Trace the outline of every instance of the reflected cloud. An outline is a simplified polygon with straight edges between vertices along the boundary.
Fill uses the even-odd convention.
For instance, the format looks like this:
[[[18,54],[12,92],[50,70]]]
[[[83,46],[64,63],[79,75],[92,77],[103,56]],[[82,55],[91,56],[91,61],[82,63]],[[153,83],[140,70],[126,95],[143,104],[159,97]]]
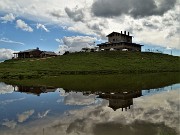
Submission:
[[[70,92],[66,97],[65,95],[64,102],[65,104],[70,105],[89,105],[95,103],[96,98],[95,100],[95,98],[96,96],[92,94],[88,96],[83,95],[83,93],[79,92]]]
[[[32,114],[36,111],[32,110],[28,110],[30,111],[23,112],[22,114],[18,114],[17,116],[18,118],[18,122],[20,122],[20,123],[25,121],[32,115],[34,115]]]
[[[0,105],[4,105],[15,102],[16,101],[20,101],[25,99],[25,97],[21,98],[15,99],[9,99],[2,101],[0,101]]]
[[[42,118],[47,116],[50,111],[51,110],[46,110],[46,111],[42,113],[38,113],[38,118]]]
[[[63,88],[59,88],[56,90],[60,92],[60,96],[67,96],[68,94],[68,92],[67,94]]]
[[[12,121],[14,120],[11,121],[7,119],[5,119],[3,123],[2,124],[2,125],[7,127],[13,129],[16,127],[17,123],[18,122]]]
[[[64,103],[68,104],[77,105],[89,105],[81,109],[71,110],[66,112],[62,115],[59,115],[59,113],[52,115],[48,115],[51,109],[49,109],[44,112],[38,113],[38,119],[29,122],[22,125],[20,124],[14,129],[12,128],[11,134],[18,135],[22,128],[23,130],[23,134],[27,134],[30,133],[34,135],[38,135],[43,133],[47,135],[57,134],[66,135],[66,134],[73,135],[79,135],[77,134],[86,135],[106,135],[113,134],[115,135],[121,133],[126,135],[130,135],[132,134],[137,135],[141,135],[167,134],[180,134],[179,125],[179,110],[180,106],[179,99],[180,89],[168,91],[163,91],[160,93],[152,94],[148,95],[133,99],[133,106],[125,112],[120,109],[116,109],[116,111],[109,107],[109,101],[105,99],[98,104],[93,104],[96,96],[91,94],[88,96],[80,92],[71,92],[66,96],[64,98]],[[20,114],[25,116],[20,119],[18,114],[18,122],[24,121],[28,119],[34,112],[34,110],[30,110]],[[12,131],[18,131],[15,133]]]
[[[110,122],[104,123],[100,123],[95,126],[94,125],[93,131],[93,135],[111,135],[109,134],[115,135],[119,135],[120,132],[123,135],[156,135],[167,134],[171,134],[175,135],[176,134],[174,130],[168,127],[167,127],[163,124],[162,123],[158,124],[150,123],[142,121],[135,121],[134,123],[127,125],[122,124],[120,123]]]
[[[63,103],[64,101],[64,99],[59,99],[55,102],[59,103]]]
[[[70,122],[69,125],[67,124],[67,128],[66,132],[69,134],[85,134],[86,132],[84,131],[86,131],[91,134],[99,134],[98,126],[102,129],[107,129],[104,127],[114,127],[119,132],[113,132],[113,128],[111,129],[112,133],[117,134],[115,133],[122,132],[128,134],[126,135],[138,132],[136,133],[139,134],[143,134],[147,132],[148,128],[153,129],[148,133],[151,134],[156,134],[162,132],[164,132],[159,130],[160,129],[167,130],[175,134],[173,129],[174,129],[179,133],[180,133],[178,125],[179,125],[179,120],[178,122],[179,114],[179,110],[178,108],[180,107],[179,102],[179,90],[175,90],[177,91],[171,91],[167,94],[166,92],[160,94],[152,95],[148,96],[150,97],[141,97],[134,100],[134,106],[130,110],[122,112],[121,109],[116,110],[118,111],[114,111],[110,108],[106,106],[108,106],[107,100],[105,100],[102,104],[102,106],[93,106],[80,110],[70,111],[69,114],[74,117],[72,118],[67,117],[66,121],[68,121],[68,118]],[[111,133],[109,132],[104,132],[103,134],[107,133]],[[66,122],[61,121],[63,122],[58,126]],[[145,125],[144,127],[142,126]]]
[[[14,87],[12,85],[8,85],[4,83],[0,82],[0,94],[13,93],[14,91]]]

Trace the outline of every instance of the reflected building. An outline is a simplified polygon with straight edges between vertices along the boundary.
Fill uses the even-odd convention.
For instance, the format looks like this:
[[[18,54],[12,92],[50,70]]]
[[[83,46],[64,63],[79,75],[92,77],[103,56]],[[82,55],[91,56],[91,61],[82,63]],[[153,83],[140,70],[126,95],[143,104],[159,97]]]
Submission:
[[[120,108],[122,108],[122,112],[124,110],[130,109],[131,105],[133,105],[133,98],[136,98],[142,96],[142,91],[140,90],[138,91],[134,91],[124,92],[108,93],[110,92],[103,93],[99,93],[99,98],[105,99],[109,100],[109,107],[113,109],[114,111]]]
[[[17,92],[25,93],[29,94],[33,94],[39,96],[40,96],[41,93],[55,92],[56,90],[56,88],[52,87],[38,86],[23,86],[19,85],[21,86],[12,86],[14,87],[14,91]]]

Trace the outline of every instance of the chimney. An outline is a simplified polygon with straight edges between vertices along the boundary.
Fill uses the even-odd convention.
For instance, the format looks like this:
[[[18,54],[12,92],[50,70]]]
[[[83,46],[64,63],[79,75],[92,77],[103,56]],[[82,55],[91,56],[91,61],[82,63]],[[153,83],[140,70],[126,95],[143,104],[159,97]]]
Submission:
[[[128,31],[128,35],[129,37],[129,33]]]
[[[122,35],[122,30],[121,33]]]
[[[124,31],[125,36],[126,35],[126,31]]]

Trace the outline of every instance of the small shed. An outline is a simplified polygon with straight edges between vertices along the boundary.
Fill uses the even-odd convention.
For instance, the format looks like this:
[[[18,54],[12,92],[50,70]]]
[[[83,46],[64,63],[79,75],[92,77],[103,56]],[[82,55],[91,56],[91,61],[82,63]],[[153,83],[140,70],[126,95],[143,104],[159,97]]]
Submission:
[[[54,57],[58,55],[54,52],[48,51],[42,51],[42,54],[41,52],[40,57]]]

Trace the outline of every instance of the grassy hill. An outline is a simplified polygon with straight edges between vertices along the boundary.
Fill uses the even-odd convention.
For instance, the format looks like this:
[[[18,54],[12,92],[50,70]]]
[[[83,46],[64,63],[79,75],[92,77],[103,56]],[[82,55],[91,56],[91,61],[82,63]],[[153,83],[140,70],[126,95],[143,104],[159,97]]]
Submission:
[[[6,79],[10,78],[12,79],[37,78],[50,76],[73,75],[100,74],[107,74],[142,73],[148,73],[171,72],[180,72],[180,57],[171,56],[166,54],[151,53],[143,52],[144,53],[138,52],[123,52],[117,51],[115,52],[103,52],[81,53],[74,53],[56,57],[52,58],[32,59],[8,60],[0,64],[0,79]]]

